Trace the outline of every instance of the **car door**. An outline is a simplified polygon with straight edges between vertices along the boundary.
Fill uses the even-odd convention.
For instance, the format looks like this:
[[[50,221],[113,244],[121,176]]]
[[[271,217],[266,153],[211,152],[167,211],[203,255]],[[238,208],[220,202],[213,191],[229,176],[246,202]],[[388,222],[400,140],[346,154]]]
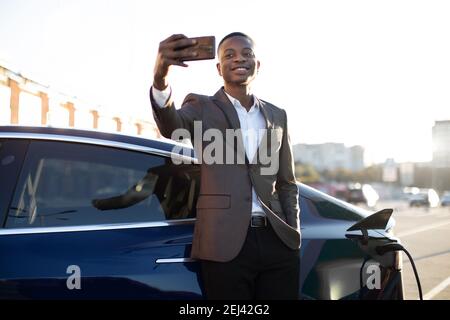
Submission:
[[[199,282],[198,263],[189,259],[195,215],[195,201],[198,194],[198,166],[191,164],[174,165],[169,156],[118,148],[113,143],[109,146],[86,143],[31,140],[19,174],[10,174],[7,182],[2,178],[1,185],[15,186],[10,199],[2,199],[2,213],[5,217],[0,232],[0,298],[58,298],[69,299],[92,298],[197,299],[203,297]],[[12,146],[20,144],[24,150],[24,141],[18,139],[7,142]]]

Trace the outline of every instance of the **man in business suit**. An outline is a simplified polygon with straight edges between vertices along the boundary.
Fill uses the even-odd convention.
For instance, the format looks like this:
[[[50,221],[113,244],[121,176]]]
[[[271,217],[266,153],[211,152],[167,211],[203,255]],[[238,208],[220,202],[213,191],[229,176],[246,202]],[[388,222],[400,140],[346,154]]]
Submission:
[[[295,179],[292,153],[288,133],[286,111],[260,99],[251,93],[251,84],[257,74],[260,64],[256,57],[253,39],[242,33],[236,32],[225,36],[219,44],[217,69],[225,84],[213,97],[191,94],[186,97],[180,109],[175,108],[167,76],[171,65],[187,67],[182,58],[198,54],[192,50],[195,42],[183,35],[173,35],[160,43],[154,71],[154,79],[150,94],[154,118],[162,135],[169,138],[178,129],[188,130],[191,140],[198,139],[199,125],[203,134],[209,129],[215,129],[222,133],[224,153],[232,153],[233,163],[226,161],[220,163],[202,162],[201,170],[200,194],[197,204],[197,220],[195,226],[191,257],[201,260],[203,285],[208,299],[297,299],[299,294],[299,250],[301,243],[299,216],[298,193]],[[277,162],[276,170],[269,170],[268,163],[262,161],[260,150],[265,150],[271,162]],[[235,139],[227,139],[227,132],[230,128],[236,130]],[[203,138],[200,151],[205,151],[209,144]],[[245,161],[238,161],[240,155]]]

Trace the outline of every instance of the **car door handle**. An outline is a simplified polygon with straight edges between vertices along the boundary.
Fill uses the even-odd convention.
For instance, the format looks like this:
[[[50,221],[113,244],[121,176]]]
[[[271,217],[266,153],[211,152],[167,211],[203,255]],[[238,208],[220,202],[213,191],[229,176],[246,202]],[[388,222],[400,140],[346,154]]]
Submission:
[[[165,259],[157,259],[156,262],[157,264],[174,263],[183,263],[194,262],[198,261],[196,259],[188,258],[169,258]]]

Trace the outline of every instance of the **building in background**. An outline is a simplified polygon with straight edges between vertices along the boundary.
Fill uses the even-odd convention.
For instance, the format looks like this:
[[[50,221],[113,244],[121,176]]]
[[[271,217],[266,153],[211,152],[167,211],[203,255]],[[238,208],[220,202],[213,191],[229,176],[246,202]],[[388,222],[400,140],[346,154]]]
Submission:
[[[406,162],[404,163],[400,163],[399,166],[399,171],[400,181],[402,186],[412,186],[414,185],[414,181],[415,163],[411,162]]]
[[[395,162],[393,158],[389,158],[388,160],[387,158],[383,165],[382,177],[382,181],[390,183],[397,182],[398,178],[398,166]]]
[[[12,70],[4,65],[0,65],[0,125],[20,125],[64,127],[112,132],[142,136],[146,138],[159,138],[160,134],[155,123],[123,114],[113,114],[108,108],[97,106],[68,95],[57,92],[47,85],[40,83]]]
[[[450,120],[445,120],[443,121],[436,121],[432,129],[432,143],[433,147],[432,162],[432,185],[436,190],[443,191],[450,190]]]
[[[435,124],[432,129],[432,135],[433,153],[432,157],[433,167],[438,168],[450,168],[450,120],[446,120],[444,121],[435,121]]]
[[[322,144],[299,144],[293,145],[294,160],[296,163],[309,164],[313,166],[316,170],[321,171],[325,170],[346,169],[355,172],[364,169],[364,151],[363,147],[359,146],[346,147],[343,143],[324,143]]]

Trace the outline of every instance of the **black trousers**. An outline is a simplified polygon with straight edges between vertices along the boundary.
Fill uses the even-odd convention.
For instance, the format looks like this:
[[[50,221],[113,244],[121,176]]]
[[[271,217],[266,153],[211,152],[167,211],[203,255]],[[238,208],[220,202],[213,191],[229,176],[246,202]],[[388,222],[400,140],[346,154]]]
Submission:
[[[292,250],[282,242],[268,222],[267,227],[249,227],[248,233],[242,249],[236,258],[228,262],[218,262],[203,260],[201,264],[203,283],[207,299],[212,300],[290,300],[299,298],[299,273],[300,263],[299,250]]]

